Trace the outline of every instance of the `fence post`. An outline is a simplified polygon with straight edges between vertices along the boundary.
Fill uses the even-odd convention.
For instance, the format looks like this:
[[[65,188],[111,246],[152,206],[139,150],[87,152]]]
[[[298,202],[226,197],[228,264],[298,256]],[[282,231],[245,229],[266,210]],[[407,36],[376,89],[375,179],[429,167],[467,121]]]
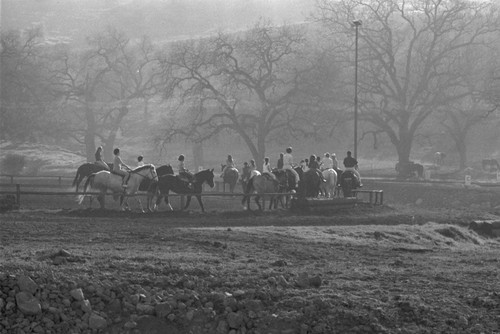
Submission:
[[[10,175],[11,183],[12,184],[13,184],[14,178],[14,176]]]
[[[20,206],[20,199],[21,193],[20,188],[20,184],[16,184],[16,201],[18,206]]]
[[[60,177],[59,175],[58,180],[59,185],[61,185],[61,175]]]

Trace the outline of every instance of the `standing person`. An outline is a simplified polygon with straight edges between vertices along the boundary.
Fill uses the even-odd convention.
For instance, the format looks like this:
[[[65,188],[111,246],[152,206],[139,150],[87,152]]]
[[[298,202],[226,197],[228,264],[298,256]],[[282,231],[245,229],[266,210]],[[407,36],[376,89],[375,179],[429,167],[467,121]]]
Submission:
[[[250,166],[249,166],[248,162],[245,161],[243,165],[241,178],[243,183],[246,184],[250,178],[251,170]]]
[[[291,171],[295,178],[296,186],[298,189],[298,184],[300,180],[299,177],[298,173],[294,170],[293,165],[292,147],[288,147],[286,150],[286,152],[283,156],[283,169]]]
[[[282,168],[283,170],[283,160],[284,154],[282,153],[281,152],[278,160],[277,163],[277,169],[281,170]]]
[[[354,157],[353,159],[351,151],[347,151],[347,155],[344,159],[343,163],[345,167],[345,171],[351,171],[358,177],[360,185],[360,187],[362,186],[360,173],[359,172],[357,169],[358,167],[358,162]]]
[[[257,169],[256,164],[254,159],[251,159],[250,162],[250,179],[255,176],[257,175],[261,175],[261,174]]]
[[[233,155],[228,155],[226,161],[225,167],[224,167],[222,172],[221,177],[224,177],[227,170],[231,168],[234,168],[234,162],[232,156]]]
[[[324,155],[324,158],[320,167],[321,167],[321,170],[324,170],[333,169],[333,161],[331,157],[330,158],[330,153],[326,152]]]
[[[265,156],[263,164],[262,173],[264,175],[269,175],[269,176],[272,180],[277,181],[276,175],[273,173],[270,165],[269,158]]]
[[[131,169],[130,167],[125,164],[122,160],[120,156],[120,150],[119,148],[115,148],[113,152],[114,154],[113,167],[113,171],[114,173],[122,176],[122,187],[125,188],[127,187],[128,177],[129,179],[129,174],[126,170],[130,171]],[[124,167],[124,169],[121,168]]]
[[[109,171],[110,169],[108,165],[104,162],[102,155],[102,146],[99,146],[96,151],[95,154],[95,163],[102,166],[103,167],[107,170]]]
[[[143,157],[141,154],[139,157],[138,155],[137,162],[138,160],[137,165],[139,167],[140,167],[144,166]]]

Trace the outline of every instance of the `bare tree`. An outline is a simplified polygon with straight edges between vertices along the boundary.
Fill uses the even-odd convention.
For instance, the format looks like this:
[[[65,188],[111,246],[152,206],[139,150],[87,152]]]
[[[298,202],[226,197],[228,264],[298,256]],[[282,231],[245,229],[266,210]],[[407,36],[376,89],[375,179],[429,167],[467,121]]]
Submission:
[[[195,141],[200,142],[224,131],[230,131],[238,134],[246,144],[256,161],[261,161],[265,154],[266,142],[278,134],[311,131],[314,96],[308,93],[315,86],[311,81],[317,77],[311,74],[314,65],[305,55],[305,47],[306,43],[303,30],[297,26],[272,27],[268,22],[259,22],[252,30],[232,35],[220,34],[211,38],[181,42],[174,45],[163,61],[163,68],[172,80],[172,86],[176,95],[176,112],[168,116],[169,122],[163,135],[163,140],[169,140],[175,136],[182,135]]]
[[[131,101],[138,99],[143,100],[149,98],[156,93],[157,58],[153,56],[157,53],[152,43],[146,38],[141,39],[139,43],[133,44],[124,34],[110,28],[105,32],[89,38],[89,49],[82,54],[72,53],[66,50],[61,52],[54,70],[54,81],[60,93],[68,103],[68,109],[74,112],[68,117],[74,118],[71,134],[75,139],[85,145],[87,158],[92,161],[96,147],[96,137],[105,144],[104,150],[106,157],[110,159],[117,133],[123,121],[130,111]]]
[[[459,168],[463,169],[467,167],[467,138],[471,130],[475,127],[487,121],[493,119],[492,117],[499,107],[491,103],[487,96],[488,86],[484,78],[488,77],[488,73],[494,73],[497,66],[493,55],[495,54],[491,47],[475,47],[465,49],[462,53],[456,60],[456,72],[460,74],[462,79],[462,86],[455,89],[461,90],[454,95],[458,96],[461,95],[462,97],[450,103],[444,108],[442,108],[441,123],[454,142],[457,151],[459,155]]]
[[[496,9],[492,3],[463,0],[344,0],[338,1],[318,0],[319,18],[336,36],[342,35],[353,41],[354,28],[350,25],[355,20],[362,20],[363,24],[359,31],[360,45],[359,69],[360,119],[374,125],[386,133],[397,150],[400,164],[409,162],[413,142],[418,131],[429,116],[437,110],[464,96],[464,91],[456,88],[462,85],[459,74],[455,70],[455,61],[459,53],[466,48],[485,43],[485,37],[499,28]],[[352,43],[344,41],[344,52],[352,52]]]
[[[22,31],[10,31],[2,33],[1,40],[0,63],[1,82],[0,125],[0,136],[4,139],[36,140],[36,136],[41,134],[43,121],[50,99],[50,88],[47,82],[47,75],[44,56],[44,38],[42,30],[39,26]]]

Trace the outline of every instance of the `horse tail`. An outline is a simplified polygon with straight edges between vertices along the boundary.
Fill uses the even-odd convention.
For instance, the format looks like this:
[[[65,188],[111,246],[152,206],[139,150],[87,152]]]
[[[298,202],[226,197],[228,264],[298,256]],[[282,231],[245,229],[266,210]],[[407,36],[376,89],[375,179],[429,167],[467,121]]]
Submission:
[[[83,192],[86,193],[89,185],[90,185],[91,188],[93,185],[94,179],[96,175],[97,174],[93,173],[87,179],[83,187]],[[83,201],[85,197],[85,194],[81,195],[78,195],[78,202],[80,205]]]

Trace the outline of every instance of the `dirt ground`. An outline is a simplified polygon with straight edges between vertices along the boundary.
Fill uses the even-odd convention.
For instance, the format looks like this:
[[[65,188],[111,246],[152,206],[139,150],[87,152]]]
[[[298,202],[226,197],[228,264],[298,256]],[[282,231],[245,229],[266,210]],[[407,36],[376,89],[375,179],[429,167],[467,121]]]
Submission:
[[[162,212],[147,214],[136,212],[119,212],[114,209],[92,210],[69,208],[54,210],[27,209],[0,215],[0,278],[30,276],[43,290],[57,285],[44,301],[48,304],[39,316],[24,316],[17,310],[6,306],[16,288],[5,284],[0,291],[0,309],[5,317],[0,323],[0,333],[25,333],[27,328],[44,333],[301,333],[500,333],[500,243],[498,238],[478,234],[467,227],[472,220],[500,221],[498,191],[386,185],[386,206],[359,205],[351,209],[299,214],[285,210],[254,212],[230,209],[215,211],[213,205],[206,214],[199,213],[196,204],[190,212]],[[61,306],[57,295],[76,287],[82,288],[96,313],[107,320],[106,328],[94,329],[85,322],[88,318],[74,304]],[[146,307],[161,305],[170,302],[169,313]],[[56,255],[62,248],[70,254],[66,260],[58,261]],[[60,314],[48,316],[50,307],[56,308]]]

